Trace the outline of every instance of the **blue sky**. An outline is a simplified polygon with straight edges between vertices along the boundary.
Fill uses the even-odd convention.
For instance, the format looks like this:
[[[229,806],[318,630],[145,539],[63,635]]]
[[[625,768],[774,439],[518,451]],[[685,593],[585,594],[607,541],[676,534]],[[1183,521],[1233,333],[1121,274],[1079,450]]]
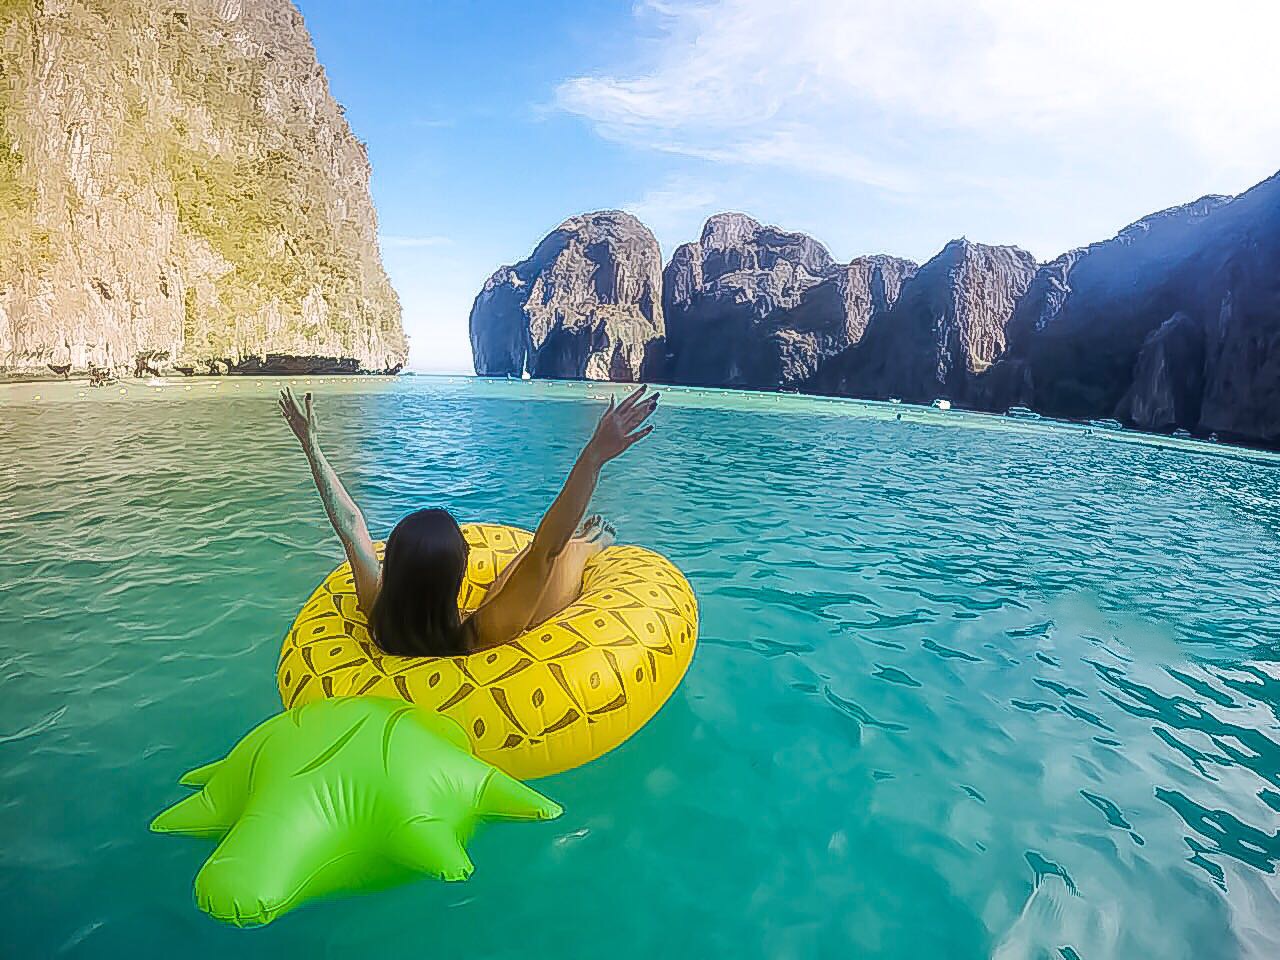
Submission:
[[[1146,213],[1211,192],[1236,193],[1280,168],[1280,65],[1270,46],[1280,31],[1280,4],[1251,0],[1215,0],[1209,22],[1204,3],[1178,0],[1077,0],[1069,8],[1014,0],[808,0],[802,5],[753,0],[430,3],[298,0],[337,99],[370,152],[385,264],[402,299],[413,368],[470,373],[467,317],[473,297],[495,267],[522,259],[547,232],[573,213],[606,208],[628,208],[654,229],[666,257],[715,211],[730,209],[818,237],[839,260],[881,251],[924,261],[954,237],[1021,245],[1043,259],[1108,235]]]

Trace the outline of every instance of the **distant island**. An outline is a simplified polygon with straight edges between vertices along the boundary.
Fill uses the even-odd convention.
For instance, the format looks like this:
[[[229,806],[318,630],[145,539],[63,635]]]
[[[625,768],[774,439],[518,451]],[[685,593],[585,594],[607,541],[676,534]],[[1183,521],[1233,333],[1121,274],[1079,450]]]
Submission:
[[[400,370],[408,355],[400,305],[381,264],[365,148],[354,136],[332,96],[300,14],[288,0],[117,0],[107,5],[77,0],[13,0],[0,7],[0,35],[5,53],[0,91],[0,377],[165,372],[384,372]]]
[[[999,412],[1017,408],[1075,420],[1116,420],[1133,427],[1280,448],[1280,173],[1235,198],[1211,196],[1143,218],[1108,239],[1040,264],[1024,250],[957,239],[923,265],[881,253],[838,263],[818,240],[734,213],[716,214],[665,263],[653,234],[630,214],[608,210],[571,217],[537,244],[529,258],[495,271],[474,301],[469,322],[475,369],[480,375],[657,382],[928,402]],[[218,373],[398,372],[408,359],[400,305],[381,263],[366,153],[332,97],[301,16],[289,0],[119,0],[108,8],[82,0],[15,0],[0,7],[0,34],[6,51],[0,95],[0,378]]]
[[[606,211],[571,217],[540,242],[527,259],[495,271],[474,301],[469,323],[475,370],[483,376],[615,380],[800,392],[925,403],[944,398],[959,407],[1000,412],[1019,407],[1057,418],[1111,420],[1145,431],[1172,432],[1280,448],[1280,177],[1279,173],[1235,198],[1211,196],[1143,218],[1110,238],[1040,264],[1025,250],[955,239],[924,265],[880,254],[837,263],[819,241],[730,212],[711,216],[697,241],[680,245],[664,267],[654,234],[630,213]]]

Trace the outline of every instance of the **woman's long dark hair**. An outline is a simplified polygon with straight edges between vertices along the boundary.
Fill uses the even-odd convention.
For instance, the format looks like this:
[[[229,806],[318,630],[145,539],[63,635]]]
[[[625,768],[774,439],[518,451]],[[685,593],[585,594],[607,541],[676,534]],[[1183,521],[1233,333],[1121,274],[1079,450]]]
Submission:
[[[411,656],[451,656],[465,653],[467,644],[458,609],[459,590],[467,568],[468,546],[457,522],[447,511],[440,509],[423,509],[403,517],[387,539],[382,570],[382,582],[370,619],[370,628],[377,646],[388,654]]]

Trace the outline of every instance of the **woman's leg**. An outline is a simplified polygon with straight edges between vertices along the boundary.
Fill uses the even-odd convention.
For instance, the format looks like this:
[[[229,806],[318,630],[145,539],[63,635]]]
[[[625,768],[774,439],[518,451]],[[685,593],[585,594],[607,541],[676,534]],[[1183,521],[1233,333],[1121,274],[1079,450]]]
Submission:
[[[533,615],[529,621],[531,625],[541,623],[573,602],[581,593],[583,572],[586,564],[594,555],[613,543],[616,531],[598,515],[593,515],[584,521],[559,556],[553,560],[547,584],[534,609]],[[523,559],[526,551],[521,551],[499,572],[486,594],[491,595],[501,588]]]
[[[486,595],[492,595],[498,591],[516,569],[527,553],[528,547],[526,547],[517,554],[496,576],[493,582],[487,590]]]
[[[529,624],[534,625],[541,623],[572,603],[581,595],[583,572],[586,564],[591,558],[614,542],[616,532],[612,526],[597,515],[588,518],[575,536],[554,560],[547,584],[536,606]]]

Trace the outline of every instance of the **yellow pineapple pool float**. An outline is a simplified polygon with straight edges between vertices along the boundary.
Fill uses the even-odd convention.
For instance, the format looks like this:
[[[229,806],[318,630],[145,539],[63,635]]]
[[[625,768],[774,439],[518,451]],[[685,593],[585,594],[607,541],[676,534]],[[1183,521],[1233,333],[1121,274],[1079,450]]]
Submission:
[[[213,839],[219,844],[196,876],[196,903],[213,917],[242,926],[267,923],[306,902],[341,893],[380,889],[424,874],[459,881],[472,873],[466,845],[477,822],[494,819],[537,820],[558,817],[560,806],[513,778],[535,778],[576,767],[619,745],[653,716],[683,678],[696,644],[697,605],[689,583],[667,559],[637,546],[613,546],[590,559],[578,601],[508,644],[461,658],[409,658],[383,655],[374,645],[359,609],[349,565],[342,564],[313,592],[285,638],[277,678],[286,712],[261,723],[224,757],[192,770],[180,781],[197,791],[154,818],[155,832]],[[493,525],[464,526],[470,565],[458,599],[462,610],[474,610],[500,571],[532,538],[522,529]]]
[[[653,716],[679,684],[691,660],[697,636],[697,602],[687,580],[665,557],[636,546],[609,546],[586,565],[580,599],[508,644],[467,656],[444,658],[386,656],[374,645],[357,601],[349,564],[341,564],[316,589],[298,615],[284,641],[276,679],[286,709],[321,699],[360,696],[399,698],[454,720],[464,731],[476,756],[519,779],[537,778],[582,765],[621,744]],[[472,523],[462,528],[470,549],[468,570],[460,591],[459,608],[474,611],[499,572],[531,541],[531,533],[515,527]]]

